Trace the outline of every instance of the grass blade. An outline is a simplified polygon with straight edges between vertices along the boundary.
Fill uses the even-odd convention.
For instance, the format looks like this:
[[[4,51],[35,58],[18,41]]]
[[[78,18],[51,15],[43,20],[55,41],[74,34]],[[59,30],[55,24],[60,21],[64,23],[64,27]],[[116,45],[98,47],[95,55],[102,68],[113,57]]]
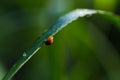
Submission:
[[[54,26],[52,26],[44,33],[39,37],[31,47],[32,48],[30,48],[23,53],[23,54],[13,66],[3,79],[4,80],[10,80],[21,67],[35,54],[40,48],[44,43],[45,39],[46,41],[49,36],[53,36],[63,28],[69,23],[70,23],[75,20],[79,18],[80,17],[90,16],[94,14],[100,14],[104,15],[113,16],[108,20],[112,20],[111,21],[116,23],[114,24],[120,24],[120,23],[118,23],[120,20],[120,18],[119,18],[115,15],[111,13],[105,11],[97,10],[81,9],[77,9],[69,13],[57,20],[55,24],[52,25]],[[114,20],[118,19],[117,20],[117,21]]]

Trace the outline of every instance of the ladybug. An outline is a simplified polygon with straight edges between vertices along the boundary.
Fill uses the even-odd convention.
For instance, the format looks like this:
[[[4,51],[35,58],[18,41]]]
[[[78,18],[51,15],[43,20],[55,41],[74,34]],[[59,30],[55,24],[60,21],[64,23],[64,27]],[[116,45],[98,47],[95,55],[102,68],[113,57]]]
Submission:
[[[51,45],[53,42],[54,41],[52,36],[51,36],[45,41],[45,45]]]

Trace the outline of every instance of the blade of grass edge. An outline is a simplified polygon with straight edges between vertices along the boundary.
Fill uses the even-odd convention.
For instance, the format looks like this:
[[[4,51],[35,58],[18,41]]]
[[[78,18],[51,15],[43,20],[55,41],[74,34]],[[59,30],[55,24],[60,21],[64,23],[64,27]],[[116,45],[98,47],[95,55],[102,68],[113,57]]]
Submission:
[[[114,19],[112,19],[110,20],[113,22],[115,21],[113,20],[116,19],[117,16],[109,12],[98,10],[82,9],[77,9],[69,13],[57,20],[55,24],[54,24],[45,32],[39,37],[38,38],[32,46],[27,50],[23,53],[23,54],[12,67],[9,71],[4,77],[2,80],[10,80],[23,65],[37,52],[44,43],[44,42],[49,36],[53,36],[54,35],[67,25],[69,23],[70,23],[80,17],[90,16],[94,14],[99,14],[112,15],[110,16],[114,17]],[[119,20],[120,22],[120,19]]]

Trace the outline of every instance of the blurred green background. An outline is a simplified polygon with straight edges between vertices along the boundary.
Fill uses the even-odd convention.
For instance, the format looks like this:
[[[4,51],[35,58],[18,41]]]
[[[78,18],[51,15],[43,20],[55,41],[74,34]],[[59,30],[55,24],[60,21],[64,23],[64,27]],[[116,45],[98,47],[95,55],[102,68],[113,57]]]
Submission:
[[[66,25],[70,27],[66,27],[56,35],[54,37],[54,42],[52,45],[48,46],[43,45],[41,49],[22,67],[12,79],[13,80],[120,80],[120,32],[118,28],[113,24],[112,23],[107,21],[103,18],[101,16],[95,15],[95,16],[82,19],[78,19],[78,20],[68,25]],[[2,78],[9,70],[16,61],[22,54],[26,49],[30,47],[36,38],[47,29],[61,16],[68,12],[77,8],[98,9],[109,11],[110,11],[119,15],[120,15],[120,9],[119,11],[120,4],[120,0],[0,0],[0,80],[2,79]]]

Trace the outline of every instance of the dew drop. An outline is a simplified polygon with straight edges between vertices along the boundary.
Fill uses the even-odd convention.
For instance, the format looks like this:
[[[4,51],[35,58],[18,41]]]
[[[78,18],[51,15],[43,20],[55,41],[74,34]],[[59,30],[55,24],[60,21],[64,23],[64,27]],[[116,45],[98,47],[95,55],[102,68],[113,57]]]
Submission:
[[[24,51],[23,56],[26,57],[26,53]]]

